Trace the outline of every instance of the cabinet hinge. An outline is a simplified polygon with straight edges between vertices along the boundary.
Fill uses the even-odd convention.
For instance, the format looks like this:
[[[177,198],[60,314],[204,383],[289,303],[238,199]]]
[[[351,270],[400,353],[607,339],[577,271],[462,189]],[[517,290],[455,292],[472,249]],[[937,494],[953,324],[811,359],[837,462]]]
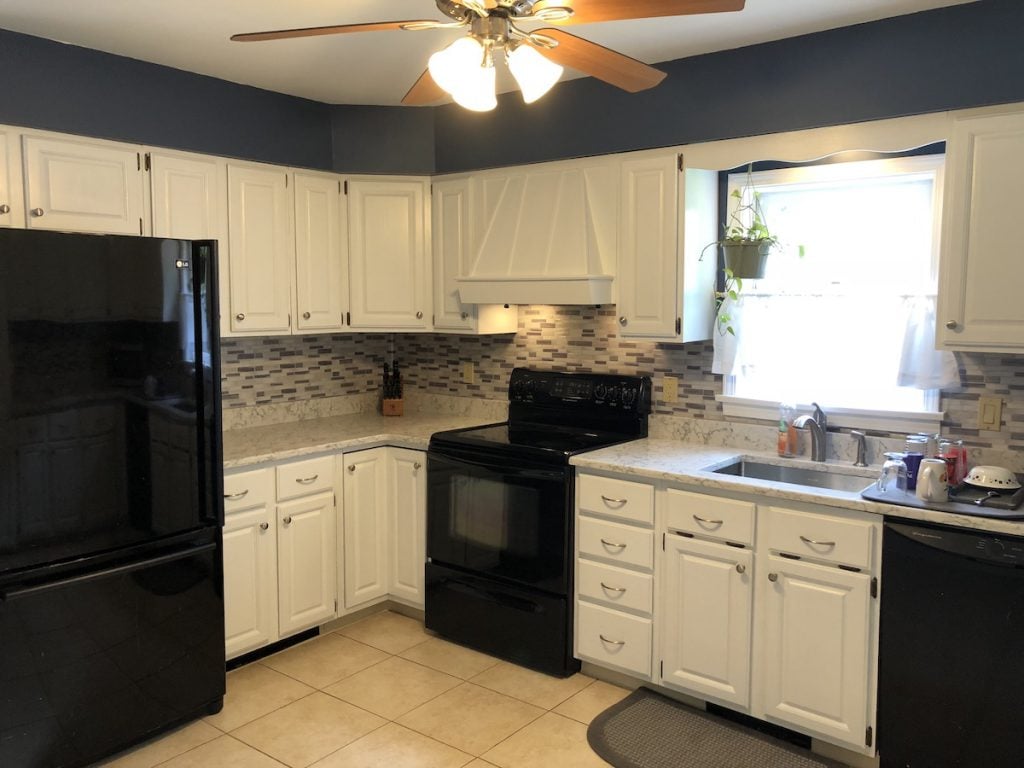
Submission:
[[[348,180],[345,180],[343,184],[343,193],[348,196],[348,190],[349,186],[348,184]]]
[[[339,604],[337,599],[335,599],[334,604],[334,609],[335,613],[337,613],[339,608]]]
[[[663,532],[662,543],[663,552],[664,551],[666,551],[666,538],[667,534]]]
[[[350,312],[346,312],[345,315],[345,324],[349,326],[351,326],[351,321]]]
[[[660,669],[659,673],[661,679],[664,679],[664,664],[663,660],[661,661],[660,662]]]
[[[288,325],[290,329],[292,325],[292,318],[290,312],[288,315]]]
[[[141,171],[142,169],[142,164],[141,153],[137,153],[137,170]]]
[[[338,186],[339,194],[342,194],[342,182],[340,179],[338,182]]]
[[[285,175],[286,189],[289,185],[289,178],[287,172]]]
[[[140,216],[139,223],[139,233],[141,237],[143,234],[143,220]]]
[[[677,166],[679,171],[682,172],[684,171],[684,157],[682,153],[677,154]]]
[[[681,322],[682,324],[681,318],[677,317],[675,323],[675,333],[677,336],[681,335]]]
[[[151,153],[146,152],[145,157],[145,169],[147,172],[151,171]]]
[[[870,593],[872,598],[878,598],[878,578],[874,576],[871,580]]]
[[[871,725],[866,728],[865,741],[865,745],[870,748],[873,744],[873,729]]]

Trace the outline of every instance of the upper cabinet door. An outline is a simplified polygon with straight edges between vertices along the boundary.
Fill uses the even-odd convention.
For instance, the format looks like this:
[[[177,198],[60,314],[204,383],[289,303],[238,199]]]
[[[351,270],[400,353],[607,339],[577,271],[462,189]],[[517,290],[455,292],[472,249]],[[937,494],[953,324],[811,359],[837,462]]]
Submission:
[[[137,235],[142,234],[144,200],[140,153],[133,149],[106,143],[69,138],[55,139],[27,134],[23,139],[26,199],[28,212],[27,223],[29,228]]]
[[[672,153],[623,161],[621,174],[622,188],[618,281],[619,333],[624,337],[673,339],[677,337],[676,328],[679,287],[677,244],[678,202],[678,155]]]
[[[347,229],[347,216],[339,178],[320,175],[296,173],[294,189],[296,277],[296,328],[301,331],[341,330],[344,326],[344,314],[348,298]]]
[[[937,330],[938,344],[941,348],[1003,352],[1024,352],[1024,306],[1019,299],[1020,286],[1024,285],[1024,257],[1013,224],[1020,216],[1020,202],[1024,197],[1024,112],[956,120],[948,143]]]
[[[225,222],[225,165],[223,160],[156,151],[148,152],[152,205],[152,233],[154,237],[189,239],[213,239],[222,240],[226,239]]]
[[[432,206],[432,225],[434,266],[434,327],[440,329],[463,330],[473,330],[475,323],[476,305],[463,304],[460,300],[456,279],[463,274],[472,244],[470,212],[470,178],[461,178],[433,183]]]
[[[18,134],[10,129],[0,129],[0,227],[24,227],[24,216],[23,199],[20,189],[20,159],[18,139]]]
[[[292,212],[287,172],[281,169],[228,165],[230,266],[229,309],[231,332],[289,333],[290,328],[291,296],[291,279],[294,263],[294,243],[291,231]]]
[[[404,179],[378,179],[349,181],[349,244],[352,328],[373,330],[413,329],[420,330],[429,328],[431,315],[425,233],[425,181]]]

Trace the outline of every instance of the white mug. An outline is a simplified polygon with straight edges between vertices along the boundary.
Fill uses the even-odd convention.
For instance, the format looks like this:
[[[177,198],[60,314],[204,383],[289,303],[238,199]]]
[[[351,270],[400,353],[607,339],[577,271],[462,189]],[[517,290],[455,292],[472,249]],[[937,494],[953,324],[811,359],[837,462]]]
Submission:
[[[921,462],[917,477],[916,494],[920,500],[934,502],[945,502],[949,500],[948,489],[947,464],[943,459],[925,458]]]

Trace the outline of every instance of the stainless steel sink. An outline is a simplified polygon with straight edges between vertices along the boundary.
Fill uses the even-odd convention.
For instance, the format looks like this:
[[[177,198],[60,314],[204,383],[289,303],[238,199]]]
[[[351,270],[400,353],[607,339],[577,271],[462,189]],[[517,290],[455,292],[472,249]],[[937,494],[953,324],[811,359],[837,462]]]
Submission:
[[[826,469],[814,469],[802,467],[770,464],[753,461],[742,460],[712,471],[719,474],[766,480],[795,485],[852,492],[859,492],[872,483],[872,478],[863,476],[844,474]]]

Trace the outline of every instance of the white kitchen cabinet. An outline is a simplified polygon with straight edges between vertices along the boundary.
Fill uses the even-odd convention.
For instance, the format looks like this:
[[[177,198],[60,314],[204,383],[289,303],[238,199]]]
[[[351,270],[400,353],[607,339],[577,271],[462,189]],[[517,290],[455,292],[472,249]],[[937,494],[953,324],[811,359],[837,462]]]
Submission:
[[[1024,259],[1012,223],[1019,218],[1020,201],[1024,196],[1024,111],[996,111],[954,120],[947,153],[936,338],[940,349],[1024,353],[1024,306],[1019,299],[1020,286],[1024,284]]]
[[[389,573],[388,564],[389,551],[388,538],[388,448],[376,448],[342,455],[344,496],[343,513],[344,542],[343,549],[344,573],[344,601],[346,610],[388,594]]]
[[[618,293],[619,333],[624,337],[679,342],[711,339],[714,313],[714,290],[716,270],[716,253],[710,248],[704,256],[704,246],[716,239],[717,215],[717,174],[712,171],[681,169],[683,162],[676,152],[660,152],[622,160],[619,236]]]
[[[871,747],[872,739],[867,732],[873,687],[870,683],[875,674],[871,648],[872,618],[871,579],[869,575],[771,556],[762,570],[764,632],[757,661],[761,682],[764,717],[848,745]]]
[[[473,180],[469,176],[432,182],[432,241],[434,300],[433,328],[450,332],[484,334],[515,333],[518,328],[518,310],[515,306],[463,303],[461,299],[457,280],[466,273],[475,240],[472,213]]]
[[[0,127],[0,227],[24,227],[24,211],[21,178],[21,157],[19,135],[13,128]]]
[[[228,327],[236,333],[288,334],[291,328],[292,277],[294,270],[294,252],[292,199],[286,170],[272,167],[228,164],[228,187],[229,244],[230,250],[228,305],[221,310],[230,315]]]
[[[135,235],[143,235],[144,197],[141,152],[135,146],[72,137],[28,133],[22,137],[27,225],[31,229],[42,229]]]
[[[424,455],[421,451],[389,448],[387,455],[387,470],[389,487],[388,504],[389,553],[388,560],[388,593],[390,597],[418,608],[423,608],[426,543],[426,510],[427,476]]]
[[[423,179],[395,178],[353,179],[348,182],[349,254],[352,328],[363,330],[425,330],[430,327],[431,313],[430,273],[428,260],[426,184]]]
[[[284,636],[317,625],[334,617],[336,610],[337,581],[336,562],[336,515],[333,491],[329,491],[277,504],[278,537],[278,615],[280,634]]]
[[[753,593],[753,552],[719,543],[688,538],[678,534],[669,534],[666,538],[663,575],[664,613],[658,617],[663,632],[661,683],[744,708],[749,707]]]
[[[253,496],[254,506],[238,511],[226,513],[223,534],[223,556],[226,656],[231,658],[260,647],[278,639],[277,550],[276,522],[272,504]],[[225,490],[230,487],[226,479]]]
[[[222,249],[226,244],[226,162],[218,158],[157,150],[146,152],[146,162],[150,175],[150,194],[152,210],[151,232],[154,237],[187,239],[214,239],[220,241]]]
[[[296,331],[306,333],[341,330],[345,325],[345,313],[348,300],[347,213],[341,180],[334,176],[301,172],[295,172],[294,180]]]

